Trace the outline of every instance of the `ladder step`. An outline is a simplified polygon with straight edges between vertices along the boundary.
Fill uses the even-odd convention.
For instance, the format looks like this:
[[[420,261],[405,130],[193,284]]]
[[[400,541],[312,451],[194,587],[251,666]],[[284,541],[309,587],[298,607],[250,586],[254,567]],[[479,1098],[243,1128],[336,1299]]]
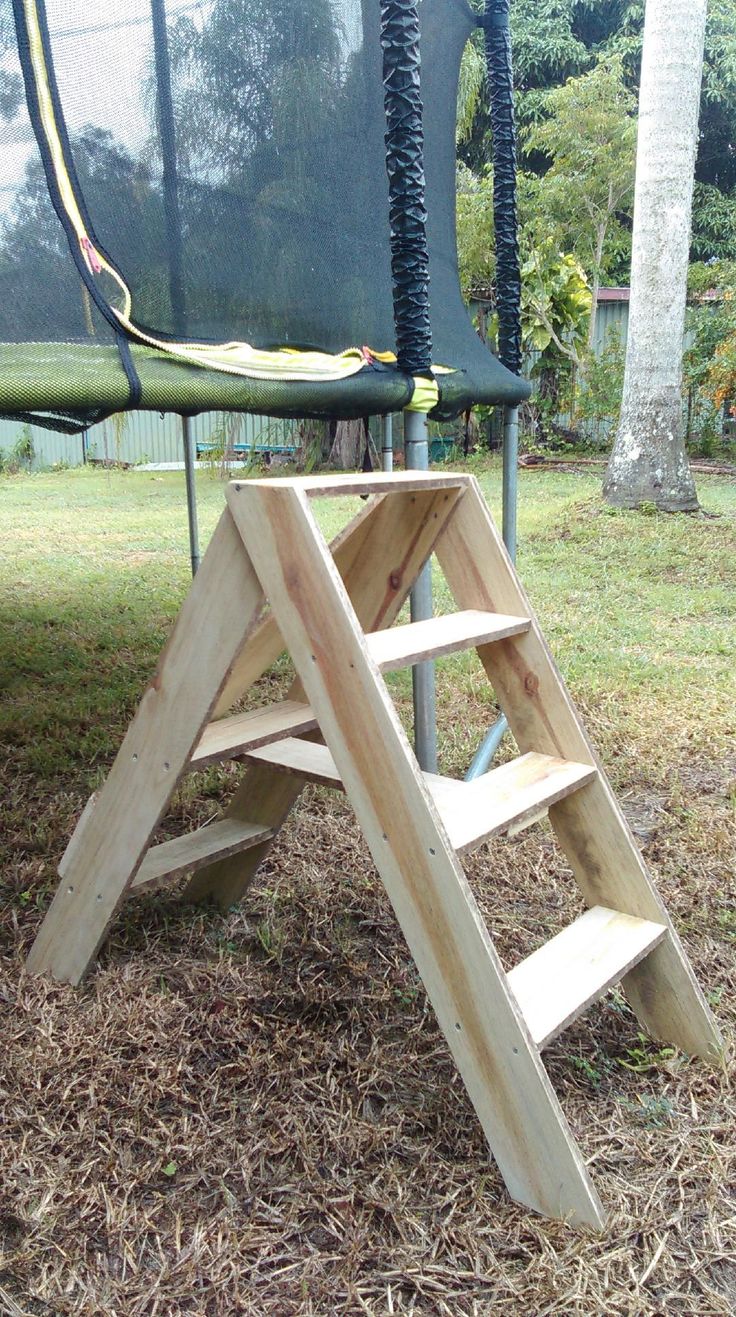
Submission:
[[[549,806],[596,778],[597,770],[593,767],[531,752],[486,774],[470,783],[427,773],[423,777],[455,850],[461,852],[470,850],[494,835],[517,831],[544,816]],[[342,789],[343,785],[332,755],[326,746],[287,737],[278,742],[248,753],[247,758],[266,763],[321,785]]]
[[[247,753],[246,758],[253,761],[266,763],[282,770],[318,784],[343,790],[343,783],[331,753],[325,745],[290,737]]]
[[[535,1042],[541,1049],[597,1000],[664,939],[668,930],[663,925],[598,906],[589,909],[569,926],[511,970],[506,977]]]
[[[294,477],[263,478],[249,482],[249,487],[282,490],[292,488],[309,497],[342,497],[352,495],[366,496],[373,494],[387,495],[425,490],[457,489],[469,485],[471,477],[463,473],[443,473],[431,471],[404,470],[391,473],[376,472],[372,473],[311,475]]]
[[[197,768],[212,762],[220,762],[243,755],[247,750],[266,745],[285,736],[292,736],[312,730],[318,725],[310,706],[302,702],[285,700],[265,708],[237,714],[212,722],[206,727],[190,760],[190,767]]]
[[[272,829],[231,818],[224,818],[181,837],[169,840],[151,848],[146,855],[132,885],[132,889],[148,888],[165,880],[171,881],[180,876],[217,860],[222,859],[271,839],[275,835]]]
[[[370,653],[381,670],[385,672],[432,658],[483,645],[529,631],[530,619],[474,610],[466,610],[367,634],[366,639]]]
[[[505,833],[513,835],[544,816],[550,806],[596,778],[597,770],[592,766],[533,752],[529,752],[469,782],[425,774],[426,781],[455,850],[461,853],[473,849],[494,835]]]
[[[530,624],[528,619],[472,610],[467,610],[416,623],[399,626],[368,634],[366,638],[373,658],[383,671],[397,669],[426,659],[489,643],[528,631]],[[214,721],[206,727],[190,760],[190,768],[201,768],[207,764],[235,758],[285,737],[295,737],[319,726],[310,706],[303,702],[285,700],[267,707],[237,714]]]

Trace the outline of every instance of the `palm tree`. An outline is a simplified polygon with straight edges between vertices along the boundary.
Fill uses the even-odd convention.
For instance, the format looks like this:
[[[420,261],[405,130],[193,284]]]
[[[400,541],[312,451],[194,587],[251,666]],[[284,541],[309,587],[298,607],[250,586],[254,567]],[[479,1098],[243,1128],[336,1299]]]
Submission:
[[[693,511],[699,505],[684,446],[681,393],[683,341],[692,204],[707,0],[647,0],[641,76],[632,255],[630,318],[621,416],[604,483],[604,497],[611,504],[632,508],[649,501],[664,511]]]

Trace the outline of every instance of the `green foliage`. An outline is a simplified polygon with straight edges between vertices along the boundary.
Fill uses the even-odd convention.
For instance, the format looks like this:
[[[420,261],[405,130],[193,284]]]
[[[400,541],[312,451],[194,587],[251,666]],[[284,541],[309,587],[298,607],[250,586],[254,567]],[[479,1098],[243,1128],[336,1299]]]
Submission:
[[[495,275],[495,250],[493,204],[493,174],[490,168],[486,169],[480,177],[474,175],[468,167],[459,162],[457,176],[456,218],[460,281],[464,296],[491,297]]]
[[[598,63],[592,70],[547,93],[545,101],[546,117],[523,135],[526,148],[543,154],[552,163],[540,181],[538,198],[540,208],[537,227],[552,233],[557,244],[576,254],[596,286],[629,251],[630,237],[626,222],[633,200],[636,134],[636,100],[625,84],[623,62],[619,55]]]
[[[572,28],[575,5],[574,0],[539,0],[538,4],[526,0],[515,0],[510,9],[516,81],[519,87],[525,91],[555,84],[584,70],[589,62],[589,54],[584,42],[575,35]]]
[[[559,356],[579,364],[591,307],[591,293],[584,271],[572,254],[559,252],[550,240],[530,252],[522,267],[522,328],[524,347],[540,354],[543,369]]]
[[[733,415],[733,401],[736,397],[736,262],[725,260],[690,267],[689,288],[692,300],[687,312],[687,329],[692,341],[683,358],[683,381],[687,396],[687,438],[689,449],[703,456],[712,456],[722,442],[722,414],[724,405],[728,405]]]
[[[736,249],[736,190],[726,194],[712,184],[696,182],[693,201],[693,217],[692,254],[696,262],[714,259],[727,259]]]
[[[467,43],[463,52],[459,77],[457,107],[457,123],[456,134],[458,144],[470,138],[474,121],[486,83],[486,67],[484,51],[483,51],[479,35]]]
[[[0,474],[15,475],[22,471],[30,472],[32,470],[36,455],[31,426],[27,424],[22,427],[18,438],[9,450],[0,449]]]
[[[731,415],[736,415],[736,406],[733,402],[736,398],[736,328],[717,347],[706,373],[704,385],[704,390],[718,409],[728,404]]]
[[[625,1049],[625,1055],[618,1058],[620,1066],[640,1074],[659,1069],[676,1056],[676,1049],[670,1046],[663,1046],[659,1047],[646,1035],[640,1032],[637,1035],[637,1043]]]
[[[12,449],[12,457],[18,466],[24,467],[30,470],[33,464],[35,453],[32,431],[30,425],[26,424],[22,428],[21,432]]]
[[[705,59],[700,119],[700,144],[696,169],[696,182],[714,187],[733,204],[736,196],[736,156],[733,145],[736,135],[736,0],[709,0],[705,42]],[[694,251],[706,258],[718,253],[708,249],[707,242],[703,242],[701,228],[707,234],[709,219],[700,215],[706,196],[698,188],[695,199],[693,233]]]
[[[690,266],[688,272],[688,295],[691,299],[717,290],[724,290],[736,287],[736,259],[720,259],[706,262],[693,262]]]
[[[556,443],[555,433],[550,431],[559,413],[572,410],[577,377],[590,314],[591,294],[583,270],[572,255],[559,252],[550,241],[530,251],[522,267],[522,337],[525,350],[534,356],[530,374],[535,381],[534,397],[522,412],[522,430],[530,433],[532,444],[552,445]]]

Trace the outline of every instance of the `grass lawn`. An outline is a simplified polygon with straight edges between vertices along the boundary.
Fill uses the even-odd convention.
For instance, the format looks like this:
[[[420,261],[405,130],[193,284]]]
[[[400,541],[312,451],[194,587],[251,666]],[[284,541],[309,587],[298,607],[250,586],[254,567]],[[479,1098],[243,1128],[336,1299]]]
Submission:
[[[2,776],[0,998],[5,1054],[0,1076],[0,1313],[116,1317],[351,1317],[366,1313],[493,1317],[498,1313],[702,1317],[736,1312],[736,1224],[733,1212],[734,1101],[726,1076],[646,1040],[617,992],[546,1052],[548,1068],[612,1220],[600,1239],[533,1217],[508,1200],[345,800],[309,787],[243,905],[225,917],[159,895],[129,903],[81,990],[24,977],[23,962],[56,884],[56,865],[84,802],[108,769],[187,588],[189,575],[183,474],[80,470],[0,479],[0,772]],[[527,469],[520,475],[519,570],[728,1039],[733,1037],[733,971],[736,940],[736,488],[727,478],[703,477],[698,490],[707,516],[686,518],[607,512],[600,503],[600,474]],[[472,855],[466,869],[505,964],[511,965],[579,913],[575,888],[546,825]],[[461,775],[495,709],[474,654],[439,664],[441,767]],[[239,779],[233,765],[189,776],[172,802],[161,837],[213,819]],[[224,505],[221,482],[201,472],[198,487],[203,545]],[[249,698],[255,703],[278,696],[290,679],[283,659]],[[486,463],[475,468],[494,510],[500,510],[500,469]],[[353,508],[330,500],[318,505],[326,532],[334,533]],[[410,717],[410,680],[404,672],[388,678],[402,716]],[[439,610],[452,607],[442,580],[436,580]]]

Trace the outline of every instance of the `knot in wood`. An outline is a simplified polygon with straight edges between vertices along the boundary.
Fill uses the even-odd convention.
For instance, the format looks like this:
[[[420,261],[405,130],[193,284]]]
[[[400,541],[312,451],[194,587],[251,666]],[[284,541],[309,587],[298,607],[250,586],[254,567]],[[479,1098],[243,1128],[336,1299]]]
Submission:
[[[389,577],[389,583],[392,590],[398,590],[401,584],[402,577],[400,572],[392,572]]]
[[[533,673],[530,672],[526,674],[524,681],[524,687],[527,694],[534,697],[538,692],[539,688],[539,678]]]

